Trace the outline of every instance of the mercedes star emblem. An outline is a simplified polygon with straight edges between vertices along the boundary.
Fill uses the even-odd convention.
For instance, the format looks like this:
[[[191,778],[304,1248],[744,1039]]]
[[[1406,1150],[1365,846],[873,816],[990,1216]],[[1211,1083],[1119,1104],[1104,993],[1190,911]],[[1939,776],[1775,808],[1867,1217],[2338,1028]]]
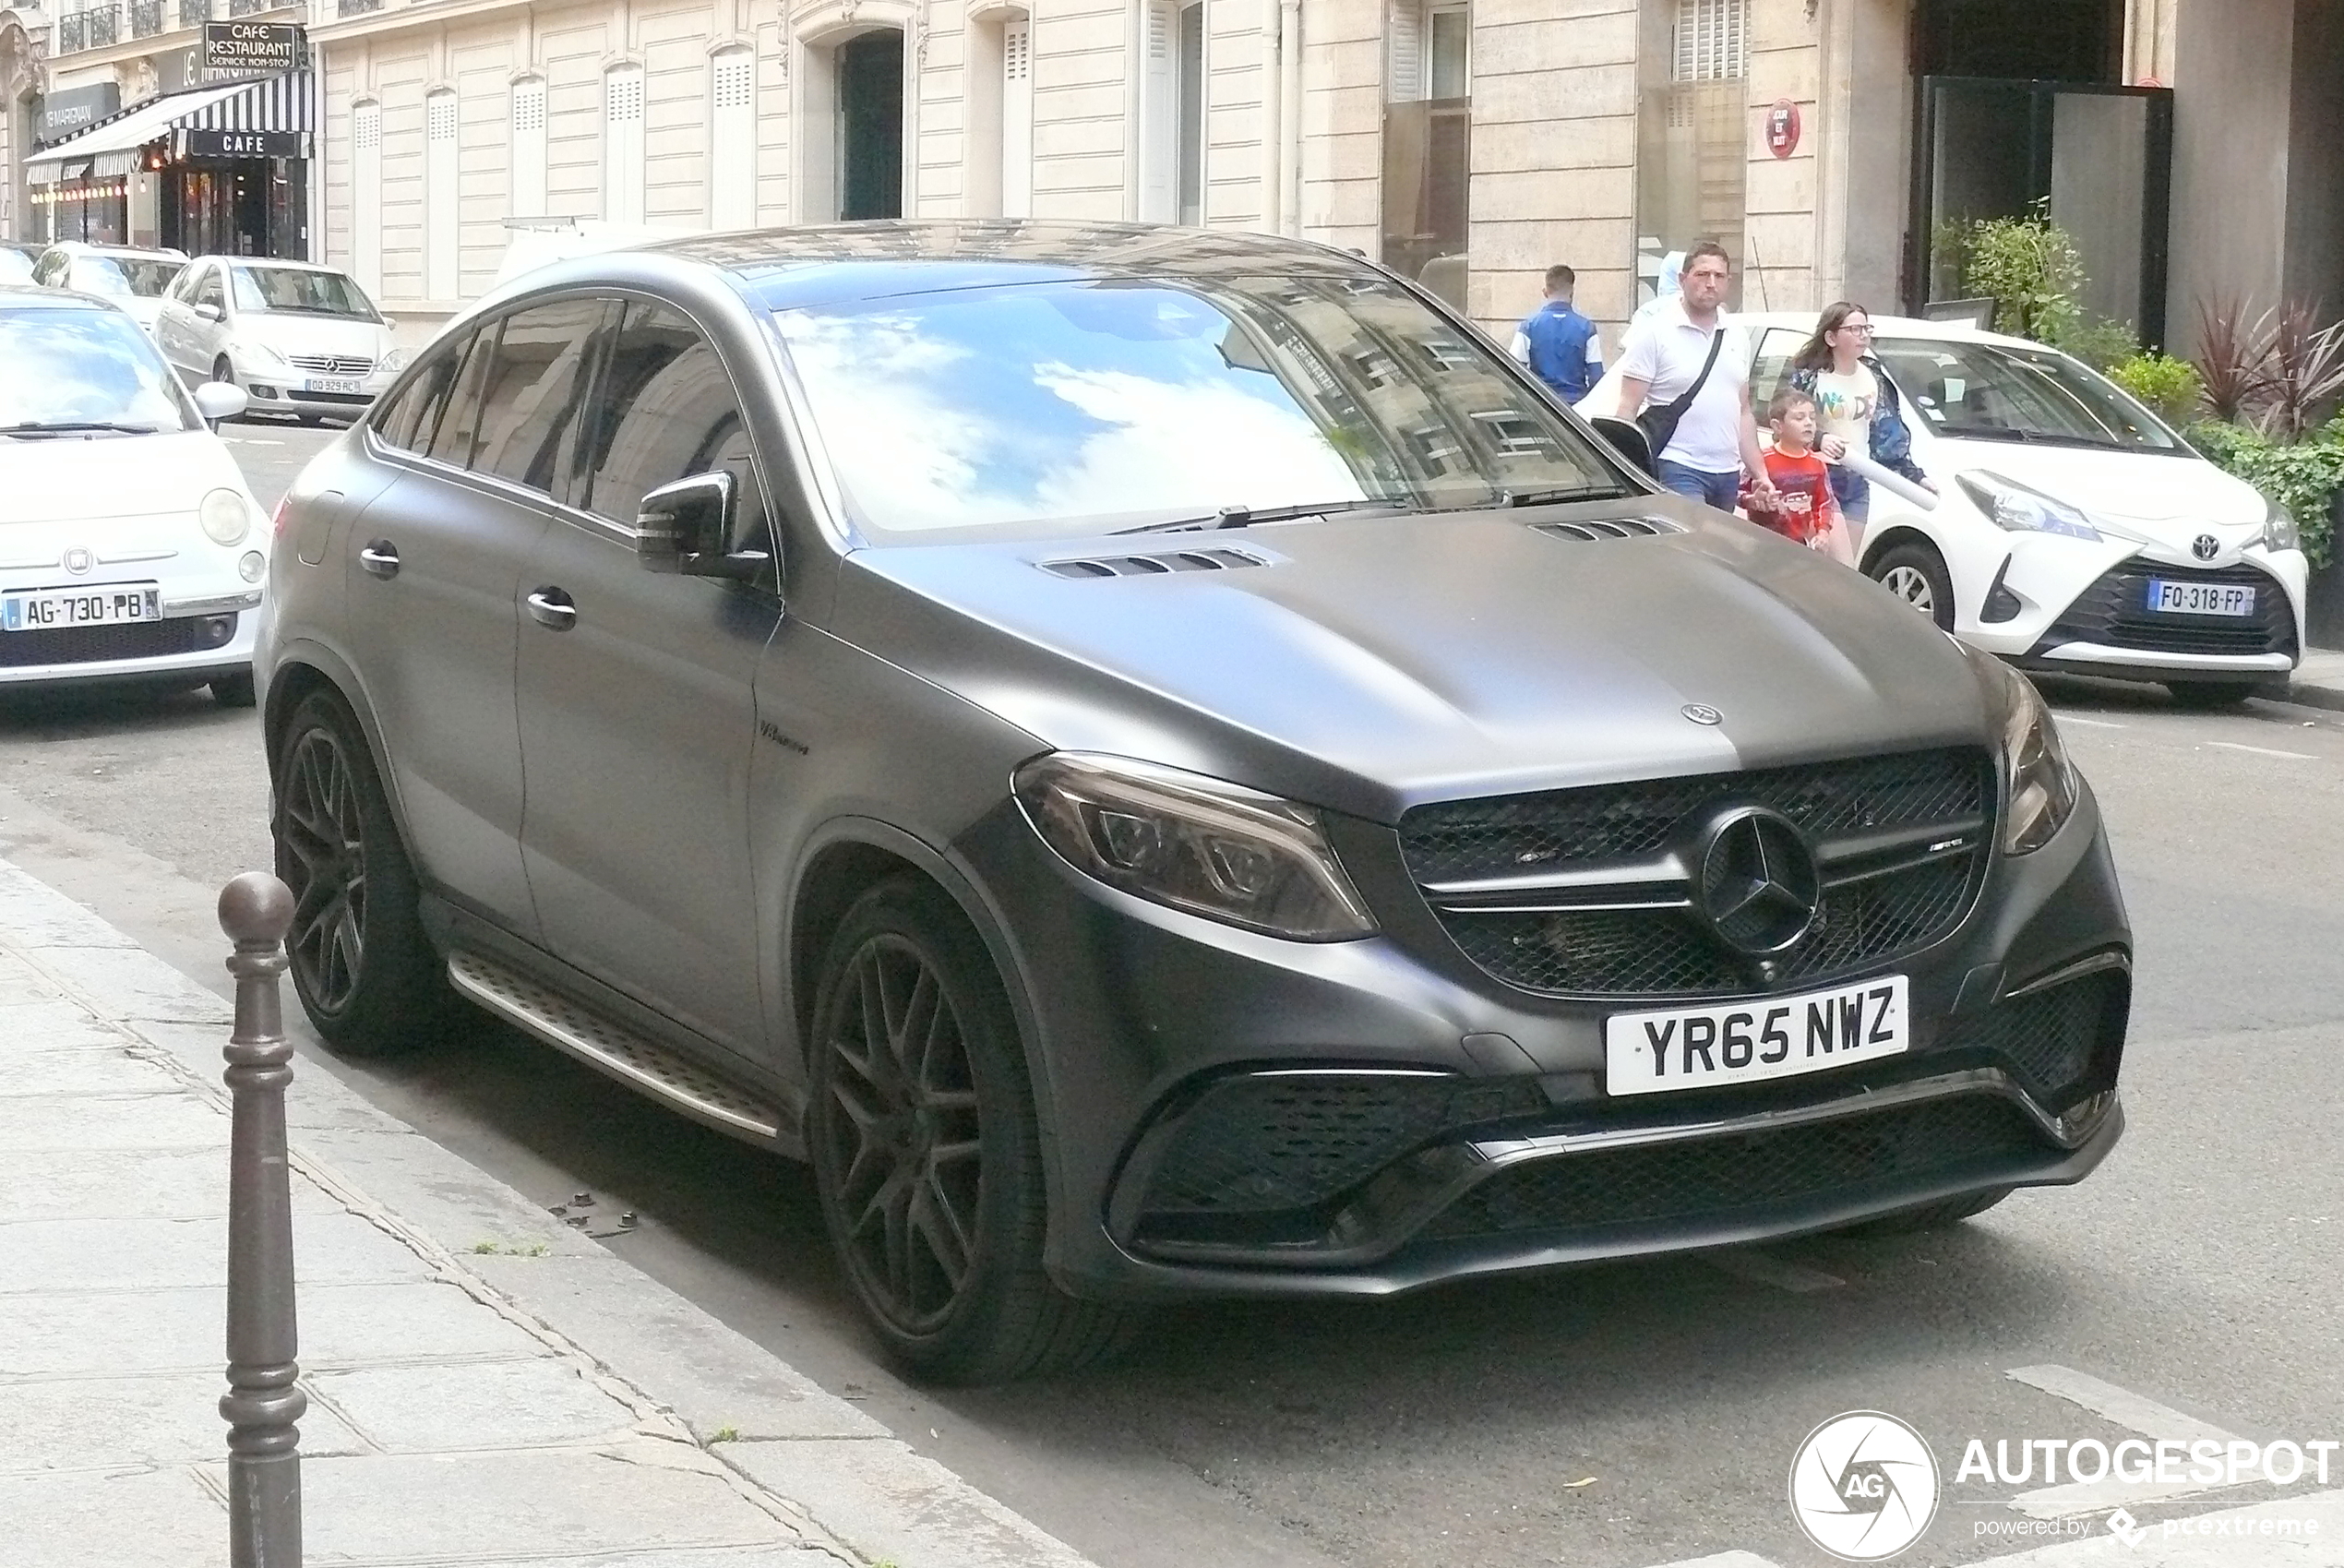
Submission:
[[[2219,544],[2216,537],[2209,533],[2202,533],[2195,538],[2192,546],[2194,555],[2200,560],[2212,560],[2219,552]]]
[[[1709,705],[1697,703],[1684,706],[1680,711],[1684,717],[1696,724],[1711,726],[1721,724],[1724,716],[1720,711]]]
[[[90,571],[93,564],[91,552],[86,547],[76,546],[66,549],[62,559],[63,569],[75,575],[84,575]]]
[[[1694,905],[1723,942],[1752,958],[1782,952],[1797,943],[1812,927],[1821,904],[1821,883],[1814,855],[1797,825],[1777,812],[1750,806],[1725,812],[1709,825],[1698,857]]]

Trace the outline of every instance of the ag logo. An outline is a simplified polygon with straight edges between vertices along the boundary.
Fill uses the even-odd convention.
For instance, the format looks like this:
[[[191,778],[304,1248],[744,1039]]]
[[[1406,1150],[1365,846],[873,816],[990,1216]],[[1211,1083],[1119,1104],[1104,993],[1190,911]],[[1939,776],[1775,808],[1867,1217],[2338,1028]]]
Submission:
[[[1893,1557],[1916,1542],[1932,1521],[1940,1499],[1940,1478],[1934,1456],[1918,1431],[1899,1419],[1879,1412],[1860,1411],[1836,1416],[1812,1431],[1798,1450],[1789,1476],[1789,1499],[1795,1519],[1811,1540],[1827,1553],[1848,1562],[1871,1562]]]

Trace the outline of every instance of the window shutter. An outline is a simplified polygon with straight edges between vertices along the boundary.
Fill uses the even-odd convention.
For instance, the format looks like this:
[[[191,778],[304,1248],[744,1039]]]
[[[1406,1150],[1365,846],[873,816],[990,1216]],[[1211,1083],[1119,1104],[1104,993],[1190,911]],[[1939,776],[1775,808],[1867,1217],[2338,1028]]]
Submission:
[[[518,217],[538,217],[547,215],[547,120],[546,84],[542,78],[530,77],[514,83],[511,91],[512,179],[510,196],[511,214]]]
[[[1145,0],[1142,100],[1142,138],[1139,218],[1144,222],[1171,222],[1177,218],[1175,186],[1178,153],[1178,53],[1176,0]]]
[[[710,155],[710,221],[718,229],[746,228],[755,225],[756,129],[754,101],[755,56],[747,48],[720,52],[712,57],[712,114]]]
[[[353,275],[369,295],[378,300],[382,297],[381,212],[381,110],[377,102],[363,102],[353,107],[353,143],[351,262]]]
[[[1006,22],[1003,30],[1003,78],[1001,99],[1001,214],[1006,217],[1029,216],[1032,203],[1034,89],[1030,20],[1022,18]]]
[[[442,90],[428,94],[425,101],[425,298],[436,302],[455,300],[459,290],[460,208],[459,184],[460,122],[457,97],[452,90]]]
[[[643,217],[644,149],[644,77],[640,66],[617,66],[605,74],[604,187],[604,218],[615,222],[640,224]]]

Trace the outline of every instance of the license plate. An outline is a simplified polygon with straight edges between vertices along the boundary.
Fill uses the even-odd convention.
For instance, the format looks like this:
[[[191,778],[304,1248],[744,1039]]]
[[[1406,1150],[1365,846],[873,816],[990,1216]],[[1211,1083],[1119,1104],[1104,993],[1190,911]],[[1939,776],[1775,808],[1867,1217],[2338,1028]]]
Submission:
[[[2222,583],[2207,583],[2149,579],[2147,589],[2147,608],[2153,613],[2217,616],[2244,617],[2254,614],[2257,590],[2254,586]]]
[[[0,595],[0,631],[12,632],[90,625],[159,619],[158,587],[150,584],[113,584],[79,588],[40,591]]]
[[[313,392],[356,394],[363,390],[361,378],[341,377],[309,377],[305,385],[307,390]]]
[[[1910,1045],[1907,976],[1891,976],[1828,990],[1716,1005],[1613,1015],[1606,1023],[1607,1089],[1614,1096],[1690,1090],[1788,1077],[1903,1053]]]

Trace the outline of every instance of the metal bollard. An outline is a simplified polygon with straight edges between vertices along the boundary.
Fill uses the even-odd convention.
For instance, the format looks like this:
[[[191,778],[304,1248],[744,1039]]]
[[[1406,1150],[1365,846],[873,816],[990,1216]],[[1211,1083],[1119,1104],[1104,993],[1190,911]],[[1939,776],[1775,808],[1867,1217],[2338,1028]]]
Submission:
[[[226,964],[236,983],[234,1031],[226,1048],[224,1079],[233,1097],[226,1338],[228,1392],[219,1402],[228,1430],[231,1568],[298,1568],[303,1555],[297,1420],[305,1413],[306,1396],[298,1386],[296,1317],[284,1098],[293,1052],[283,1033],[278,981],[289,964],[281,945],[295,909],[287,885],[268,873],[238,875],[223,888],[218,904],[219,921],[236,947]]]

